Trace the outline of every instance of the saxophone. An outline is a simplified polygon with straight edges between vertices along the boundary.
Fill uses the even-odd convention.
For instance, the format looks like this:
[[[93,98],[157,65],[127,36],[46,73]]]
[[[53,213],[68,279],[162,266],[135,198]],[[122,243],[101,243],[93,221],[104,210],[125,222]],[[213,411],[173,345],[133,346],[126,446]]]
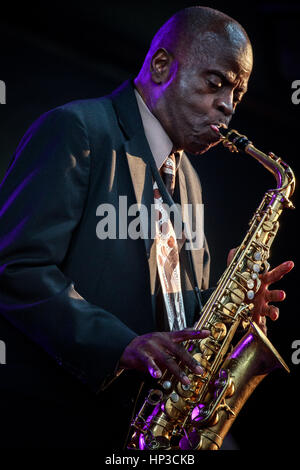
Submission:
[[[201,365],[204,372],[199,376],[186,369],[186,373],[191,381],[191,385],[184,385],[166,371],[158,382],[157,387],[150,390],[140,410],[131,423],[127,448],[139,450],[218,450],[231,426],[247,399],[265,376],[276,368],[282,368],[289,372],[289,368],[265,335],[251,318],[251,311],[254,306],[251,302],[260,286],[259,274],[269,269],[268,261],[271,246],[279,226],[278,220],[284,208],[295,208],[289,198],[295,189],[295,177],[290,167],[272,153],[266,154],[257,149],[246,137],[233,130],[221,130],[220,135],[223,145],[231,151],[247,153],[256,159],[276,177],[277,187],[267,191],[249,224],[249,230],[230,263],[218,282],[217,286],[201,312],[201,316],[194,329],[210,329],[210,335],[202,340],[188,340],[183,345]]]

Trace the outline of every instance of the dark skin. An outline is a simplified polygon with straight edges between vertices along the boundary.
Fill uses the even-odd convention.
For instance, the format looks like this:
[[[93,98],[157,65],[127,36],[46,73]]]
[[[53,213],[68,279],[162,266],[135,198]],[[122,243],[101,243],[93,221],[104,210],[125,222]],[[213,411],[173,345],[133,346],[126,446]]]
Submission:
[[[246,91],[252,68],[252,51],[248,40],[241,31],[237,28],[231,40],[223,38],[216,33],[204,33],[201,37],[206,50],[196,56],[189,56],[187,50],[182,48],[172,53],[161,47],[154,52],[149,63],[145,63],[139,75],[135,80],[135,85],[148,107],[161,123],[174,145],[174,150],[184,150],[194,154],[202,154],[221,140],[211,125],[222,124],[227,127],[236,108]],[[209,331],[196,331],[187,329],[179,332],[156,332],[136,337],[125,349],[120,360],[120,367],[137,369],[150,374],[158,379],[166,368],[183,384],[188,384],[189,380],[183,370],[186,365],[192,373],[201,373],[201,368],[181,344],[185,340],[202,338],[208,336]],[[269,290],[269,286],[280,279],[293,268],[293,262],[285,262],[261,276],[261,286],[254,301],[253,319],[266,334],[266,315],[275,321],[279,315],[279,309],[270,303],[283,301],[286,293],[281,290]],[[228,263],[232,258],[234,251],[230,250],[228,257]],[[181,367],[177,364],[180,359]]]

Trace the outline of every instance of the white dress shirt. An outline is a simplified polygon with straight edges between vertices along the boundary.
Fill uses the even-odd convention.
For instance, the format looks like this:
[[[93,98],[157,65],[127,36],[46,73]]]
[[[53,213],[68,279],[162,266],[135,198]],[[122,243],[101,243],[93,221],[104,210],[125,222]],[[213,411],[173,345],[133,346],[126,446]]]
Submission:
[[[158,169],[160,169],[166,159],[170,154],[172,152],[173,144],[169,137],[160,123],[157,118],[153,115],[136,89],[134,89],[138,105],[142,120],[145,133],[150,149],[152,153]]]

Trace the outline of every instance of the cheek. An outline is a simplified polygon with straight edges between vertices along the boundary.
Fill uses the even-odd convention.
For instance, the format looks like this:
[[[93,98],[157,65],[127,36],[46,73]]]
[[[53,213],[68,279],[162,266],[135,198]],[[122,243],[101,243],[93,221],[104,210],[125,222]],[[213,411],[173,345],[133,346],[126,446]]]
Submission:
[[[191,107],[190,107],[188,108],[187,108],[185,117],[184,121],[186,125],[186,130],[188,135],[192,135],[196,134],[197,135],[202,134],[207,131],[207,128],[209,120],[206,111],[198,107],[195,109]]]
[[[187,96],[185,100],[182,103],[182,109],[186,119],[192,127],[198,127],[205,124],[210,121],[210,117],[213,106],[213,99],[211,95],[197,93]]]
[[[197,116],[209,116],[213,107],[213,99],[212,95],[206,94],[198,94],[190,97],[189,103],[191,111]]]

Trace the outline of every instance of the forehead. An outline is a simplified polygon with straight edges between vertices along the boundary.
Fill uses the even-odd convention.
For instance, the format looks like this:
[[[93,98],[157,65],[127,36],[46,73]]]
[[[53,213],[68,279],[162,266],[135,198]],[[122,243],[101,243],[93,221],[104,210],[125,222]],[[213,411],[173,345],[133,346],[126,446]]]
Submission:
[[[218,70],[230,80],[239,80],[248,81],[252,68],[252,50],[250,45],[245,39],[245,37],[237,36],[237,35],[229,40],[217,34],[208,32],[200,37],[195,47],[192,48],[194,56],[193,64],[195,72],[200,73],[211,70]]]

